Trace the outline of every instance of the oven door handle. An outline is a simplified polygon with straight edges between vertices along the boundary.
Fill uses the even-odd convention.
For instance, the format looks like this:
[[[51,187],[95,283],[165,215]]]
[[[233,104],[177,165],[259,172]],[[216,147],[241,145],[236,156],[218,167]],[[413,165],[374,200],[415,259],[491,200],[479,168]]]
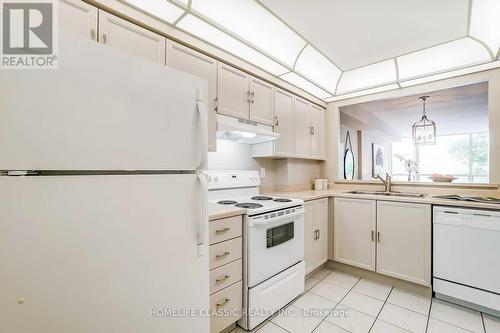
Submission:
[[[289,220],[304,214],[304,211],[305,210],[301,209],[293,213],[274,217],[275,218],[263,219],[262,220],[250,218],[252,226],[262,226],[271,224],[277,221],[284,220]]]

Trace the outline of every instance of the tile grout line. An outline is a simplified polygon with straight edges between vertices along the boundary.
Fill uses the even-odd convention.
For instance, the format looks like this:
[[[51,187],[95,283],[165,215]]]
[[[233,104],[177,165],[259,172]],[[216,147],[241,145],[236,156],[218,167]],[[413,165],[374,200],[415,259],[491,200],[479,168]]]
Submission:
[[[433,299],[431,295],[431,302],[429,308],[427,319],[427,322],[425,332],[426,333],[428,332],[428,329],[430,320],[430,316],[433,304]]]
[[[486,333],[485,321],[484,320],[483,312],[480,312],[482,323],[483,327],[483,331]]]
[[[359,277],[355,284],[351,287],[347,293],[342,297],[334,308],[328,312],[328,313],[320,322],[311,332],[312,333],[318,328],[335,309],[336,308],[340,305],[342,300],[349,294],[362,278],[363,277]],[[327,276],[329,275],[335,270],[332,270]],[[339,327],[338,325],[332,324],[333,325],[337,327]],[[323,278],[326,278],[326,275],[325,277]],[[344,329],[341,327],[340,327],[340,328]]]
[[[394,289],[394,286],[392,286],[390,291],[387,296],[382,307],[380,309],[376,317],[369,330],[368,329],[368,333],[373,329],[373,327],[378,319],[380,314],[384,308],[387,303],[388,300]]]

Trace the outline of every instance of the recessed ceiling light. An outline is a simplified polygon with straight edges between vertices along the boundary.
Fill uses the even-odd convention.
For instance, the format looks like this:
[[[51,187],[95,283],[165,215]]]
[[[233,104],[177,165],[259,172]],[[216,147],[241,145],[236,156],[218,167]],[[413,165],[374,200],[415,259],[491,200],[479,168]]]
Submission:
[[[193,0],[191,6],[192,10],[218,25],[254,46],[287,65],[292,67],[301,49],[306,45],[306,41],[280,20],[256,1],[252,0]]]
[[[326,102],[332,102],[351,98],[383,92],[392,90],[399,89],[399,86],[396,84],[392,84],[388,85],[379,87],[355,92],[342,95],[338,95],[330,98],[325,99]]]
[[[138,9],[166,22],[171,24],[177,20],[185,11],[177,6],[165,0],[121,0],[137,8]]]
[[[464,38],[443,44],[419,51],[402,56],[397,57],[400,79],[405,79],[416,78],[420,76],[436,74],[444,71],[456,69],[467,66],[471,66],[487,62],[492,60],[490,55],[483,45],[469,38]]]
[[[332,95],[318,87],[312,83],[293,72],[290,72],[279,77],[284,80],[300,88],[321,99],[323,99],[331,96]]]
[[[337,91],[337,94],[347,93],[348,92],[366,88],[370,88],[381,84],[394,82],[397,80],[396,69],[394,60],[391,59],[344,72],[344,73],[340,80]]]
[[[330,92],[330,93],[334,94],[339,79],[342,72],[341,70],[322,54],[310,45],[307,45],[297,60],[294,70]]]
[[[176,26],[232,54],[257,66],[277,76],[288,71],[288,69],[277,62],[269,58],[220,30],[212,26],[191,14],[188,14],[178,22]]]

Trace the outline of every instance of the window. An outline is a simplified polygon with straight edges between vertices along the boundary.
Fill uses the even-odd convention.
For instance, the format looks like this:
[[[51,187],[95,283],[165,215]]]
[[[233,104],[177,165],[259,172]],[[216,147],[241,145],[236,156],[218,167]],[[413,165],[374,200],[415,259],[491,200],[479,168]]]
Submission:
[[[488,158],[489,146],[489,140],[488,133],[482,132],[482,133],[463,134],[442,136],[438,136],[435,145],[414,145],[411,139],[405,138],[398,142],[392,142],[392,175],[395,180],[407,180],[424,182],[426,181],[431,182],[429,178],[433,173],[437,173],[447,175],[452,175],[457,178],[454,182],[485,183],[489,182],[489,162]],[[409,178],[408,160],[412,160],[416,163]]]

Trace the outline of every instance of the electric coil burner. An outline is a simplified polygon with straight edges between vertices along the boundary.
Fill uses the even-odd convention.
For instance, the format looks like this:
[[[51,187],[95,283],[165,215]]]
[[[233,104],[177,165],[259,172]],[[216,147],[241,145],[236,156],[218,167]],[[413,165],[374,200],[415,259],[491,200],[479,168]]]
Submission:
[[[285,203],[293,201],[291,199],[283,198],[277,198],[272,201],[278,202]]]
[[[273,198],[268,196],[255,196],[250,199],[254,200],[259,201],[264,201],[273,200]]]
[[[263,205],[256,203],[240,203],[235,205],[236,207],[250,209],[262,208],[263,206]]]
[[[218,201],[217,204],[226,205],[232,205],[237,204],[237,202],[233,200],[220,200],[222,201]]]

